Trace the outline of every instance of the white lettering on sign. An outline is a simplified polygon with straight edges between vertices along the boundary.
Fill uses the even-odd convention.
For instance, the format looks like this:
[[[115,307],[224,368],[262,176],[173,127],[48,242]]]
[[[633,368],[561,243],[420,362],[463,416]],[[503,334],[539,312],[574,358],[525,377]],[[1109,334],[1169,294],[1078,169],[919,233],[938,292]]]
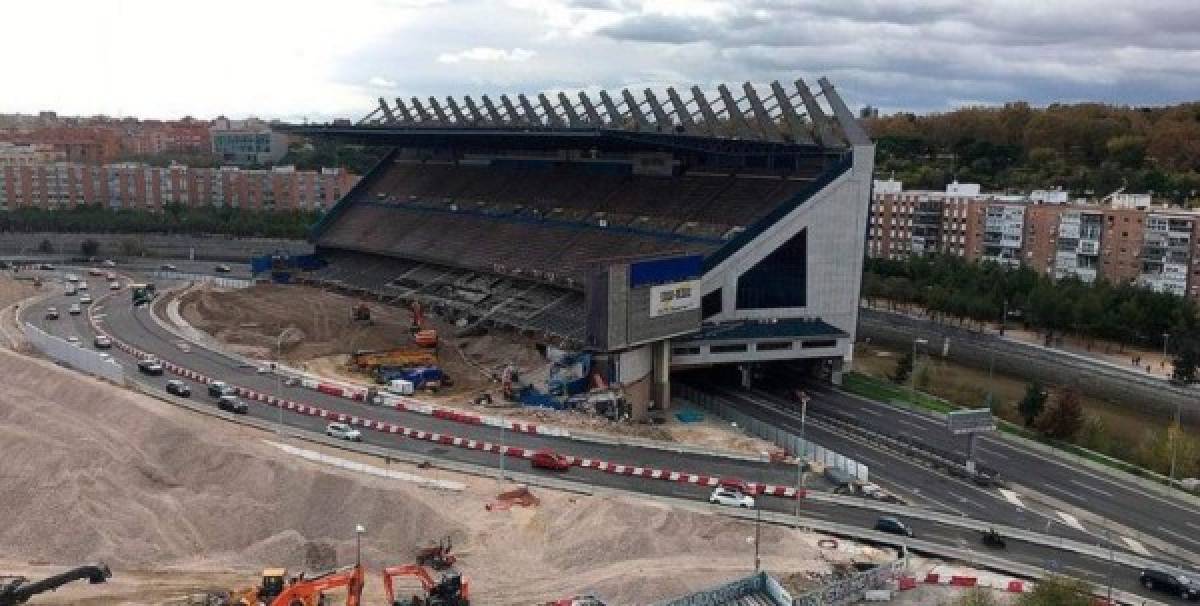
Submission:
[[[699,309],[699,298],[696,293],[694,281],[687,281],[655,286],[651,286],[650,301],[650,317],[657,317],[687,311]]]

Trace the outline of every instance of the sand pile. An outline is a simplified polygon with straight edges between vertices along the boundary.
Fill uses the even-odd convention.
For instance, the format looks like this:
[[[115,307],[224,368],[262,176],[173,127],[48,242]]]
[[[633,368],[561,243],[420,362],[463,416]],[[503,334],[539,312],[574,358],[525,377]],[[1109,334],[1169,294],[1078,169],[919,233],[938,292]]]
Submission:
[[[0,355],[0,373],[6,387],[0,391],[0,477],[5,478],[5,490],[0,491],[0,507],[9,523],[0,526],[0,542],[8,552],[36,561],[71,563],[103,559],[115,567],[173,565],[207,559],[206,565],[239,567],[271,562],[301,567],[310,541],[326,541],[344,548],[353,543],[353,523],[366,523],[380,544],[409,545],[449,531],[456,526],[420,489],[403,487],[388,489],[369,481],[325,472],[268,455],[256,439],[241,440],[236,432],[221,431],[209,421],[170,409],[102,383],[68,375],[64,380],[46,380],[48,364],[6,354]],[[404,500],[404,516],[394,515],[396,501]]]

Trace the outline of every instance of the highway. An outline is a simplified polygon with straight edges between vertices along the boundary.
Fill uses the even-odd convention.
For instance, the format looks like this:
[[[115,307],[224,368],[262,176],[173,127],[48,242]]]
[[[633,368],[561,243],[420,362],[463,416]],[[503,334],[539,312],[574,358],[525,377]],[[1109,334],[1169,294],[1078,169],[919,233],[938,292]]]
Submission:
[[[240,386],[332,410],[420,429],[525,448],[550,448],[562,453],[627,464],[703,474],[737,477],[747,481],[793,485],[796,467],[623,445],[608,445],[548,436],[509,432],[495,428],[457,423],[417,414],[376,407],[281,384],[276,376],[260,374],[225,355],[195,346],[181,347],[179,340],[156,324],[147,307],[133,308],[126,290],[110,294],[101,279],[90,278],[96,318],[114,336],[175,363]],[[1138,593],[1137,571],[1096,558],[1011,540],[1002,557],[1034,566],[1046,567],[1103,584],[1111,572],[1115,588]],[[607,473],[573,466],[564,476],[574,481],[656,495],[705,500],[710,490],[695,485]],[[497,454],[410,439],[399,435],[365,430],[366,443],[428,457],[484,466],[500,466]],[[76,298],[58,294],[44,303],[21,310],[21,318],[57,336],[80,336],[83,347],[91,346],[93,334],[86,317],[67,315],[66,310]],[[925,483],[947,510],[995,521],[995,512],[1017,510],[1011,504],[1003,508],[994,495],[969,485],[945,480],[935,487],[928,478],[911,480]],[[871,510],[809,500],[800,504],[801,516],[869,528],[879,514]],[[917,519],[908,519],[917,537],[960,548],[980,545],[978,532]],[[324,432],[325,420],[298,414],[250,401],[250,415],[303,431]],[[919,473],[905,462],[877,453],[873,457],[889,457],[872,465],[875,475],[882,475],[894,484],[905,484]],[[161,388],[172,375],[153,377],[138,373],[135,360],[114,347],[110,352],[139,381]],[[794,502],[764,496],[759,503],[765,510],[792,513]],[[1088,537],[1064,525],[1055,525],[1049,533],[1089,542]],[[810,431],[810,436],[846,454],[854,445],[835,442],[836,436],[819,436]],[[527,461],[509,457],[503,464],[527,473],[553,474],[531,468]],[[58,307],[63,316],[58,320],[45,320],[44,309],[51,304]],[[193,400],[209,400],[203,385],[192,383]],[[1031,526],[1014,517],[1013,527]],[[962,495],[964,501],[943,495]],[[1144,595],[1160,600],[1158,593]]]

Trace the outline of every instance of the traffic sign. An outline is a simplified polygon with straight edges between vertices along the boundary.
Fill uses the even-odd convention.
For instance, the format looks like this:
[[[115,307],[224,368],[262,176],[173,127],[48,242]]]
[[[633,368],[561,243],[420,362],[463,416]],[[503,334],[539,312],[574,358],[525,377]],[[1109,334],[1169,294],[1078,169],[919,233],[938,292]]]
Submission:
[[[992,431],[996,429],[995,421],[990,409],[976,409],[972,410],[955,411],[947,414],[947,429],[954,435],[960,435]]]

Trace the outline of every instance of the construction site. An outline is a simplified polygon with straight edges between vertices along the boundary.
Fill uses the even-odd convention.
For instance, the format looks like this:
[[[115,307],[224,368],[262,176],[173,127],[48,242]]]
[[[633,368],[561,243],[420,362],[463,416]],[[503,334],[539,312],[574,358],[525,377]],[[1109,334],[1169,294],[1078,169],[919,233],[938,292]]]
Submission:
[[[0,494],[0,507],[14,523],[0,529],[6,575],[49,576],[68,566],[101,561],[112,569],[112,579],[100,585],[72,584],[32,602],[38,604],[201,604],[225,594],[235,602],[245,590],[265,587],[259,571],[278,577],[349,567],[314,584],[336,597],[345,585],[362,584],[362,604],[385,604],[384,568],[403,573],[393,579],[395,590],[422,594],[421,576],[440,583],[452,569],[471,588],[473,604],[540,604],[555,596],[602,595],[612,604],[652,603],[743,574],[752,567],[754,524],[617,494],[586,495],[500,483],[495,480],[350,453],[302,441],[282,440],[272,433],[211,418],[70,371],[43,360],[6,350],[0,353],[0,370],[9,386],[0,397],[0,472],[10,487]],[[834,550],[818,547],[819,535],[766,525],[760,529],[763,565],[781,578],[816,579],[852,561],[881,561],[894,557],[892,552],[848,545]],[[346,460],[411,476],[405,482],[344,468]],[[452,561],[451,567],[430,557],[440,544]],[[295,455],[300,451],[327,455],[325,463]],[[8,289],[22,297],[26,288]]]

